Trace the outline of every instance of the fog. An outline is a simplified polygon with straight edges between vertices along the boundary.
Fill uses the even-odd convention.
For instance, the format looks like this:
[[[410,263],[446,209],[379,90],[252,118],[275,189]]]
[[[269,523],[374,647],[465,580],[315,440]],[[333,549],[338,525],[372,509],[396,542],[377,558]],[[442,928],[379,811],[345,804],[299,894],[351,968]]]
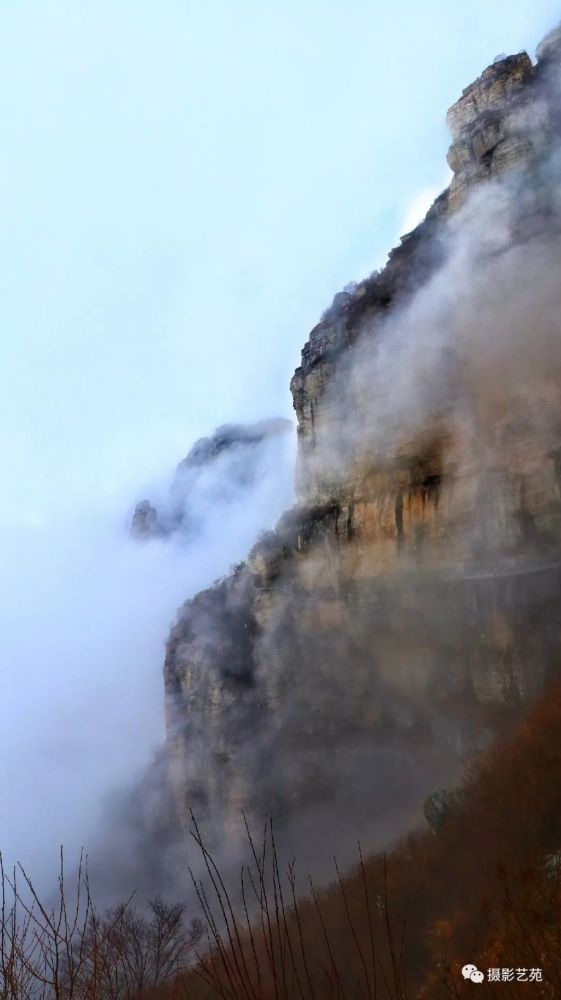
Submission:
[[[80,510],[41,522],[4,525],[2,531],[0,655],[5,671],[0,712],[0,728],[10,741],[0,758],[2,849],[8,861],[20,860],[45,885],[53,875],[59,844],[63,844],[69,858],[76,860],[81,847],[90,848],[95,839],[106,796],[132,787],[164,735],[162,666],[165,640],[177,608],[184,600],[225,573],[244,556],[260,529],[269,528],[292,499],[293,435],[286,435],[258,446],[253,480],[236,482],[235,472],[248,464],[247,448],[220,458],[204,471],[202,484],[194,484],[188,495],[190,512],[196,514],[196,531],[192,536],[140,541],[130,536],[131,499],[122,495],[112,509]],[[167,481],[156,478],[151,488],[165,496]]]
[[[178,605],[242,558],[261,528],[270,527],[292,496],[293,445],[265,456],[258,484],[207,511],[196,540],[152,540],[141,546],[127,534],[134,502],[167,489],[174,467],[198,437],[224,423],[290,415],[288,381],[308,331],[337,288],[381,264],[388,249],[425,209],[428,195],[446,184],[444,109],[499,50],[531,47],[554,21],[556,3],[442,4],[329,4],[257,4],[101,3],[50,2],[3,5],[0,20],[4,49],[0,70],[2,224],[0,238],[0,323],[2,328],[0,546],[1,787],[0,848],[47,882],[61,841],[70,853],[91,842],[107,793],[134,782],[163,736],[162,648]]]

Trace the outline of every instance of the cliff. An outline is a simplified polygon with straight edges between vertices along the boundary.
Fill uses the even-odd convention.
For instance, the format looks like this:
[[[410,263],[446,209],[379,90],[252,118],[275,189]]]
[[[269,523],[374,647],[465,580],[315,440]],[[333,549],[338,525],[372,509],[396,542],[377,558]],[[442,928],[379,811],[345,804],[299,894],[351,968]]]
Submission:
[[[374,828],[381,839],[410,823],[427,791],[456,773],[465,754],[477,750],[536,696],[559,661],[561,594],[561,301],[559,278],[561,251],[559,72],[561,32],[557,29],[539,47],[535,65],[526,53],[499,59],[468,87],[447,115],[453,141],[447,158],[454,177],[420,225],[391,252],[385,269],[339,294],[309,337],[290,385],[298,422],[297,505],[282,518],[275,531],[259,541],[233,575],[185,604],[169,637],[165,665],[168,746],[175,797],[183,819],[191,808],[232,839],[243,809],[252,817],[272,812],[288,825],[313,814],[316,831]]]

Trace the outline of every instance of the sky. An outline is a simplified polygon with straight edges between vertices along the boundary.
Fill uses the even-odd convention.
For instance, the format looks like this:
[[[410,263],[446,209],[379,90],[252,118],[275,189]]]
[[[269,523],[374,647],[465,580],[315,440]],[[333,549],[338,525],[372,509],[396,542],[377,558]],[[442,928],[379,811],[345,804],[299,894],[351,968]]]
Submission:
[[[197,438],[223,423],[292,415],[288,384],[309,331],[339,288],[382,265],[391,246],[423,216],[431,201],[448,184],[446,109],[498,53],[533,49],[560,14],[551,0],[473,0],[469,2],[332,0],[5,0],[0,5],[0,332],[0,452],[4,464],[0,498],[0,725],[4,734],[0,779],[10,790],[0,815],[1,841],[42,863],[36,830],[49,827],[49,850],[76,813],[86,818],[71,835],[82,840],[112,779],[124,780],[162,735],[161,664],[166,631],[180,601],[224,571],[290,498],[292,462],[274,462],[277,506],[257,490],[243,523],[215,518],[210,549],[132,548],[125,531],[131,505],[167,476]],[[100,720],[119,738],[109,743]]]
[[[339,287],[382,264],[390,247],[447,181],[445,111],[467,84],[500,52],[530,49],[556,20],[556,4],[547,0],[476,0],[380,3],[373,0],[277,0],[64,0],[11,0],[0,5],[0,124],[1,132],[0,321],[3,334],[0,403],[0,428],[4,473],[0,512],[6,520],[35,519],[131,488],[184,453],[193,439],[225,421],[291,414],[288,382],[308,332]]]

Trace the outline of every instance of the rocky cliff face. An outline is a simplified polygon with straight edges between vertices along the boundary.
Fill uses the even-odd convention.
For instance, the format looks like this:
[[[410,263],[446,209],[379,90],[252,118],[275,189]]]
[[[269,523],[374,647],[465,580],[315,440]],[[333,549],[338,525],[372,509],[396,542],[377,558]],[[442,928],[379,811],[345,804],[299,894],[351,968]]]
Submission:
[[[243,808],[253,816],[272,812],[289,826],[312,813],[325,830],[378,828],[381,838],[409,823],[426,791],[454,772],[461,758],[484,742],[538,692],[559,660],[561,636],[561,242],[559,86],[561,31],[543,40],[535,66],[525,53],[496,60],[447,113],[453,141],[448,158],[454,177],[421,224],[390,253],[386,269],[340,294],[308,339],[290,386],[298,421],[297,506],[283,517],[274,532],[259,541],[235,574],[183,606],[169,638],[165,667],[168,744],[175,795],[183,818],[191,807],[233,837]]]

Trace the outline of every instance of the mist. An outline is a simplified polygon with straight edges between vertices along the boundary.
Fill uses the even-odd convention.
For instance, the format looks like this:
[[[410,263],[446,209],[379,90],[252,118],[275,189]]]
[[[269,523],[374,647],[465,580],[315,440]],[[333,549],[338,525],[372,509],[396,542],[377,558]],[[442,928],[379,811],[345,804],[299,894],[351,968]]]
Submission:
[[[218,459],[188,492],[189,508],[198,514],[194,534],[140,542],[129,532],[133,497],[123,495],[113,505],[50,516],[43,521],[2,526],[0,657],[6,668],[0,712],[0,726],[9,743],[0,759],[2,852],[9,863],[20,859],[39,881],[48,885],[54,876],[58,847],[63,844],[70,861],[99,841],[98,828],[107,808],[107,797],[134,787],[164,737],[162,665],[166,635],[182,601],[230,570],[242,558],[260,530],[270,528],[292,499],[293,434],[253,447],[254,477],[247,483],[241,475],[249,460],[243,449]],[[167,480],[155,478],[151,488],[164,495],[172,480],[173,468]],[[111,830],[106,828],[103,849],[108,866],[112,861]]]
[[[540,38],[557,12],[553,2],[444,5],[337,4],[282,5],[145,3],[79,5],[57,0],[48,4],[3,5],[0,21],[5,50],[0,69],[0,111],[3,129],[0,306],[2,337],[0,544],[1,779],[0,846],[10,862],[18,857],[37,878],[50,881],[60,842],[72,853],[92,842],[109,795],[133,786],[164,737],[162,666],[165,640],[180,604],[241,560],[263,528],[270,528],[292,499],[294,444],[264,454],[260,476],[250,488],[221,499],[224,468],[202,498],[197,537],[134,541],[128,530],[136,501],[166,495],[176,466],[196,439],[225,423],[290,415],[289,381],[303,341],[337,287],[381,264],[389,247],[425,210],[428,195],[446,184],[444,110],[467,82],[502,49],[515,50]]]

